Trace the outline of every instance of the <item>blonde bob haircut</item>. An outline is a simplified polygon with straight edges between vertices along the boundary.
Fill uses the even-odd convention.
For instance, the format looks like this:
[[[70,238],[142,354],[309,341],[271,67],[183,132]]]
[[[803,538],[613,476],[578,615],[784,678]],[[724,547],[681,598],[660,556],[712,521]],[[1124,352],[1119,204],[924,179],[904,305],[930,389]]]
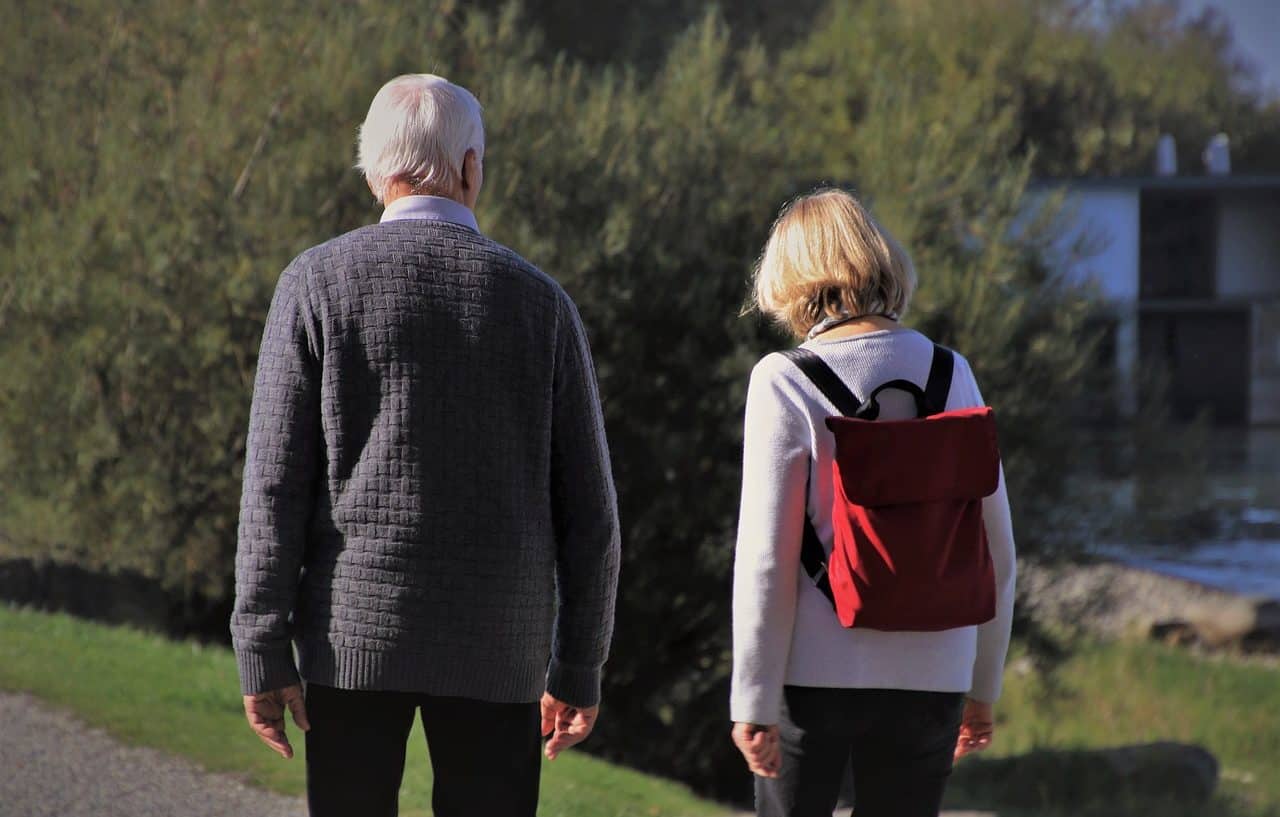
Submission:
[[[794,200],[782,209],[772,228],[754,275],[754,306],[802,339],[823,318],[880,314],[898,319],[904,315],[916,286],[916,275],[908,254],[874,219],[852,194],[838,189],[822,189]]]

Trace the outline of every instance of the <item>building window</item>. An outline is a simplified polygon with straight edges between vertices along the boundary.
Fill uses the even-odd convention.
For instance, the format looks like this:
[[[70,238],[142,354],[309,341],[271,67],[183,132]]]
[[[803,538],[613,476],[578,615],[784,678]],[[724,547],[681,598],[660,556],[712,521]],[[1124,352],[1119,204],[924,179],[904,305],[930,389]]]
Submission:
[[[1216,296],[1215,267],[1218,222],[1216,201],[1211,195],[1166,191],[1144,191],[1141,196],[1140,213],[1140,298],[1144,300],[1183,299],[1210,299]]]

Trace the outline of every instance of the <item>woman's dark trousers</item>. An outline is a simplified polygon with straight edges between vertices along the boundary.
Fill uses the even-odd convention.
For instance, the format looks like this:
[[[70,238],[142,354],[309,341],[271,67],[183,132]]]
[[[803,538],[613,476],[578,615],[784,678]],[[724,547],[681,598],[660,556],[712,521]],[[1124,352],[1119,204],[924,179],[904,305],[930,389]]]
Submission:
[[[782,762],[778,779],[755,778],[756,805],[758,817],[830,817],[836,806],[846,768],[852,766],[855,801],[854,817],[937,817],[946,783],[950,774],[963,711],[963,694],[881,689],[835,689],[787,686],[779,728],[782,747]]]
[[[310,684],[306,688],[306,708],[311,727],[306,736],[307,797],[310,817],[396,817],[407,742],[416,712],[421,711],[433,772],[432,809],[436,817],[476,817],[482,815],[533,817],[537,808],[541,755],[540,714],[538,702],[513,704],[399,692],[351,691]]]

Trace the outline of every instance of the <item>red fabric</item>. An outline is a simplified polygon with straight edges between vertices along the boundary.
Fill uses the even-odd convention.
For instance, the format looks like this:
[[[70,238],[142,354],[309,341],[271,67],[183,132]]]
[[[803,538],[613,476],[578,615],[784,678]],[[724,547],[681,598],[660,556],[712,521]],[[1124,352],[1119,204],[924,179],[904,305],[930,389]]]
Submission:
[[[993,411],[988,407],[952,411],[916,420],[874,422],[844,417],[827,418],[827,426],[835,434],[836,452],[833,468],[835,492],[833,515],[835,542],[828,569],[839,618],[844,626],[891,630],[934,631],[982,623],[995,617],[995,577],[982,516],[982,498],[996,491],[999,474],[999,457]]]

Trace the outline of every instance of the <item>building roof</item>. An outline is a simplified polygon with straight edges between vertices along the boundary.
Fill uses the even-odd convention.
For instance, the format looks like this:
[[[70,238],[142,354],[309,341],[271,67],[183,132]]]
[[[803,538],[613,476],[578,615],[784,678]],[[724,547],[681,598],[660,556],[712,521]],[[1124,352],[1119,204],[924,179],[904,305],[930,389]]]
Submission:
[[[1034,180],[1029,186],[1036,191],[1063,188],[1081,191],[1136,190],[1180,190],[1204,192],[1214,192],[1243,190],[1280,191],[1280,175],[1234,174],[1219,175],[1128,176],[1068,178],[1043,178]]]

